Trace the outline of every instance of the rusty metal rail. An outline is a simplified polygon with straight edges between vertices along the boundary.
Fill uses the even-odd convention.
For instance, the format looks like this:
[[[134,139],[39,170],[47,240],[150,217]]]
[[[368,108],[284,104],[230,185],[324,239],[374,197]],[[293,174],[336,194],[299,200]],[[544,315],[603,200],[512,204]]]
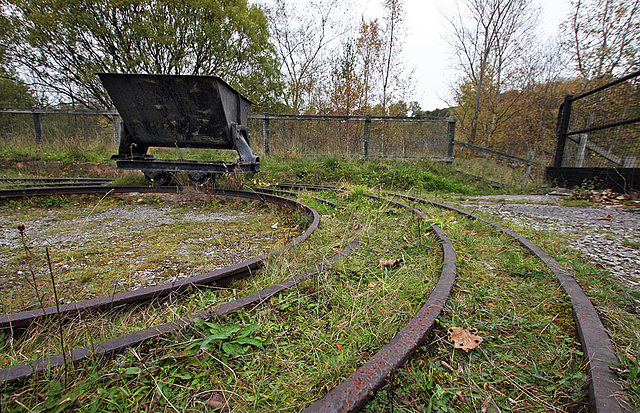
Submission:
[[[88,194],[127,193],[133,192],[146,193],[175,193],[179,192],[179,187],[175,186],[160,187],[140,186],[64,186],[53,188],[28,188],[0,190],[0,201],[10,199],[28,198],[32,197],[45,196]]]
[[[452,206],[406,195],[394,194],[399,197],[417,202],[423,203],[450,210],[485,223],[514,238],[525,248],[544,263],[555,276],[570,299],[580,341],[587,364],[587,372],[589,379],[589,390],[590,410],[594,412],[610,413],[630,411],[629,405],[622,386],[617,380],[617,375],[612,369],[620,364],[610,338],[595,308],[580,286],[570,274],[552,257],[545,251],[534,243],[513,230],[485,218]]]
[[[406,204],[389,199],[373,196],[369,196],[373,199],[393,204],[408,209],[428,222],[440,240],[443,253],[443,263],[439,280],[423,306],[404,328],[397,333],[392,340],[345,380],[316,402],[302,411],[307,413],[316,412],[355,412],[363,407],[372,393],[381,387],[393,371],[402,366],[418,347],[424,341],[434,328],[436,320],[444,308],[445,303],[450,294],[455,282],[456,272],[456,256],[452,243],[445,233],[422,212]]]
[[[325,264],[321,264],[301,274],[257,292],[249,295],[201,312],[166,323],[158,325],[109,340],[91,345],[73,349],[64,356],[61,353],[37,360],[33,362],[0,369],[0,382],[11,382],[23,379],[51,368],[64,366],[64,362],[75,364],[88,359],[110,356],[128,348],[139,345],[149,340],[154,340],[164,335],[179,331],[191,325],[197,319],[206,320],[216,316],[225,316],[245,308],[256,305],[283,291],[296,285],[304,279],[315,275],[323,271],[327,266],[348,255],[354,249],[360,245],[360,240],[354,240],[340,252],[327,260]]]
[[[191,325],[197,319],[208,319],[218,316],[224,316],[245,308],[256,305],[283,291],[296,285],[303,280],[320,273],[329,265],[348,255],[360,245],[360,239],[355,239],[342,250],[322,263],[317,265],[313,268],[280,283],[273,285],[255,293],[174,321],[134,332],[126,335],[102,342],[74,349],[63,354],[58,354],[36,360],[32,362],[0,369],[0,382],[12,382],[23,379],[51,368],[64,366],[65,362],[74,364],[90,358],[112,355],[127,348],[135,346],[147,341],[156,339],[163,335],[180,330]],[[262,199],[266,194],[243,191],[231,191],[235,192],[241,192],[254,199]],[[319,222],[319,216],[313,209],[305,205],[313,213],[315,228]],[[319,199],[319,201],[335,206],[339,206],[333,202]],[[278,197],[298,205],[304,205],[289,199]]]
[[[403,365],[433,330],[437,318],[441,313],[454,285],[456,276],[456,255],[452,243],[441,228],[430,220],[423,212],[404,203],[391,199],[370,195],[371,199],[392,204],[407,209],[426,221],[440,240],[443,256],[443,262],[439,279],[424,305],[410,321],[395,335],[393,339],[345,380],[316,402],[303,411],[307,413],[318,412],[354,412],[359,410],[364,406],[371,395],[384,384],[392,372]],[[294,189],[339,191],[339,188],[324,186],[283,184],[279,187]]]
[[[525,248],[542,261],[553,273],[570,299],[581,344],[587,363],[587,374],[589,378],[589,407],[591,412],[606,413],[628,412],[630,408],[623,387],[618,383],[616,373],[610,368],[620,365],[613,345],[592,303],[575,280],[557,261],[541,248],[515,231],[487,219],[455,207],[407,195],[387,192],[384,194],[454,211],[476,220],[480,220],[514,238]],[[361,368],[317,402],[307,408],[304,412],[350,412],[359,410],[366,402],[372,391],[379,387],[378,379],[404,363],[409,356],[397,350],[404,345],[406,329],[410,329],[408,324],[394,339]],[[297,189],[339,191],[340,188],[327,186],[288,184],[279,184],[282,188]],[[432,226],[440,237],[441,231],[438,227]],[[431,297],[421,312],[428,306],[431,301]],[[420,317],[420,312],[412,321]]]
[[[438,226],[429,221],[431,228],[440,239],[443,252],[443,264],[440,277],[427,302],[407,325],[386,345],[347,379],[305,410],[305,412],[350,412],[359,410],[367,401],[374,391],[382,386],[392,372],[406,362],[413,352],[430,333],[437,317],[441,312],[455,282],[455,253],[452,243]],[[628,408],[623,388],[616,380],[616,374],[609,368],[619,363],[610,339],[595,309],[576,281],[568,274],[558,262],[542,249],[518,233],[492,221],[455,207],[403,194],[384,193],[388,195],[451,210],[477,220],[482,221],[519,241],[521,245],[545,263],[557,278],[571,301],[583,351],[587,362],[587,372],[589,379],[590,410],[596,412],[625,412]],[[69,352],[69,359],[76,362],[93,356],[111,354],[122,349],[188,326],[197,318],[207,318],[229,314],[241,308],[259,303],[277,293],[296,284],[305,278],[316,274],[325,268],[322,264],[313,269],[274,286],[226,304],[168,323],[146,329],[88,347],[83,347]],[[0,370],[0,381],[14,381],[50,367],[63,365],[63,356],[59,354],[32,363]],[[423,219],[429,220],[423,212],[409,205],[387,198],[370,196],[374,199],[407,208]],[[335,187],[282,184],[281,188],[332,191],[341,190]],[[329,264],[347,254],[360,244],[358,239],[326,262]]]
[[[211,193],[218,196],[235,197],[257,200],[272,203],[302,212],[310,219],[310,224],[304,233],[278,249],[223,268],[184,279],[106,296],[73,302],[58,306],[51,306],[37,309],[6,314],[0,316],[0,329],[9,329],[25,327],[37,320],[53,316],[74,314],[80,311],[103,310],[130,303],[150,300],[194,286],[206,285],[234,277],[238,278],[248,275],[261,267],[266,259],[286,249],[297,245],[306,240],[317,228],[319,221],[319,216],[315,210],[301,203],[294,200],[270,194],[226,189],[216,189]],[[106,193],[115,188],[120,191],[121,187],[99,187],[99,193]],[[37,192],[48,194],[55,190],[47,188]],[[66,193],[70,193],[70,188],[65,188]],[[4,192],[0,191],[0,200]],[[83,189],[76,188],[79,192]]]

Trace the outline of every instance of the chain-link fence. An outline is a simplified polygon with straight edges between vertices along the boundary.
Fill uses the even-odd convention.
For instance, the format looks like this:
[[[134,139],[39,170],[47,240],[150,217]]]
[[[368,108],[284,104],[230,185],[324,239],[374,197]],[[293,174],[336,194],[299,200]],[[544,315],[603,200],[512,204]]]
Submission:
[[[250,144],[254,152],[264,155],[291,156],[318,156],[335,155],[349,157],[380,158],[427,158],[451,161],[453,156],[453,143],[456,119],[451,117],[443,118],[375,117],[353,116],[316,116],[256,114],[250,115],[249,126]],[[67,142],[78,147],[97,141],[117,145],[120,121],[116,111],[61,110],[51,109],[0,109],[0,137],[5,141],[16,138],[46,146],[56,142]]]
[[[567,96],[560,108],[557,127],[558,143],[553,167],[547,169],[547,176],[550,181],[567,186],[576,186],[588,182],[594,186],[611,188],[624,192],[640,190],[640,70],[577,96]]]
[[[252,147],[256,148],[256,138],[262,138],[264,153],[285,156],[314,156],[335,155],[351,157],[378,158],[431,158],[447,160],[453,156],[452,152],[456,118],[397,118],[346,116],[320,116],[268,115],[251,115],[250,126],[250,133],[252,137]]]
[[[555,167],[591,168],[595,167],[616,168],[636,168],[640,159],[640,71],[639,71],[578,96],[567,96],[560,111],[558,129],[558,147]]]

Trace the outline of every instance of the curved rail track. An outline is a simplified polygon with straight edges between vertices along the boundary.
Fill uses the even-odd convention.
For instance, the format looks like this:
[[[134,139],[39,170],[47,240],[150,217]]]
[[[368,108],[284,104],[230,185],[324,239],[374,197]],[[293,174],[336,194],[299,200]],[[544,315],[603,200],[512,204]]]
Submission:
[[[255,192],[224,189],[218,189],[212,193],[219,196],[244,198],[271,203],[302,212],[309,218],[310,224],[304,233],[289,242],[281,248],[214,271],[184,279],[107,296],[78,301],[58,306],[52,306],[31,310],[7,314],[0,316],[0,329],[8,329],[28,326],[36,320],[54,316],[74,314],[80,311],[97,310],[102,310],[126,304],[154,299],[174,292],[181,291],[193,286],[200,286],[222,281],[229,278],[240,278],[258,270],[269,257],[279,253],[285,249],[293,247],[305,241],[317,229],[319,222],[319,217],[316,211],[309,207],[294,200],[270,194],[260,194]],[[105,193],[122,191],[124,187],[99,187],[91,189],[92,193]],[[0,199],[22,197],[19,191],[14,191],[10,194],[0,191]],[[30,190],[31,193],[50,194],[54,189]],[[130,192],[141,192],[142,187]],[[82,188],[72,188],[82,192]],[[65,191],[72,190],[66,187]]]
[[[11,189],[20,189],[50,187],[71,186],[85,186],[90,185],[106,184],[112,181],[112,179],[106,178],[57,178],[53,177],[43,178],[39,177],[29,178],[16,178],[0,177],[0,187],[14,187]]]
[[[27,363],[0,369],[0,382],[14,382],[54,367],[61,367],[68,363],[77,363],[94,357],[111,355],[142,343],[182,329],[192,324],[198,319],[204,320],[227,315],[260,303],[296,285],[305,279],[321,273],[329,265],[348,255],[361,244],[357,238],[335,255],[305,272],[254,293],[197,313],[109,340],[74,349],[65,353],[56,354]],[[216,195],[234,196],[274,203],[307,213],[312,220],[305,232],[279,249],[225,268],[177,282],[141,289],[106,297],[68,304],[63,307],[66,314],[84,309],[100,310],[108,307],[146,300],[173,292],[191,285],[195,286],[207,284],[231,277],[237,278],[251,274],[268,258],[284,250],[304,242],[319,225],[319,215],[314,209],[297,201],[272,194],[244,191],[218,189],[212,193]],[[3,327],[12,326],[15,321],[22,325],[27,325],[40,318],[58,314],[56,307],[25,312],[9,314],[2,316]],[[85,192],[78,188],[64,188],[65,193],[104,193],[113,192],[113,187],[91,188]],[[124,187],[117,187],[117,192],[157,192],[157,188],[139,187],[129,187],[131,191],[126,191]],[[9,194],[0,190],[0,199],[25,197],[24,191],[15,191]],[[51,188],[30,190],[30,194],[51,195],[56,191]],[[339,207],[336,203],[317,198],[320,202]],[[177,188],[163,188],[162,192],[173,191]]]
[[[306,408],[304,412],[348,412],[360,410],[374,391],[381,387],[392,372],[405,362],[433,329],[437,317],[441,313],[455,283],[456,271],[456,256],[453,245],[443,230],[435,224],[421,211],[412,206],[390,198],[370,196],[378,201],[390,203],[409,210],[426,222],[440,240],[443,256],[443,263],[439,280],[424,305],[411,320],[393,339],[345,380],[316,402]],[[454,207],[403,194],[383,193],[388,197],[399,198],[447,209],[485,223],[514,238],[525,248],[541,260],[552,271],[570,298],[581,343],[586,358],[589,387],[590,410],[596,412],[626,412],[627,406],[624,391],[616,380],[616,375],[609,367],[618,363],[613,346],[593,306],[579,286],[557,261],[539,247],[519,234],[499,224]],[[75,362],[97,355],[114,353],[122,349],[179,329],[191,324],[196,318],[205,319],[217,315],[225,315],[244,307],[256,304],[324,270],[325,265],[318,266],[276,285],[239,299],[196,314],[100,343],[72,350],[67,358]],[[26,365],[14,366],[0,371],[0,381],[17,380],[50,367],[64,364],[63,355],[59,354]],[[335,186],[279,185],[282,189],[339,191]],[[131,187],[88,187],[89,193],[124,192],[131,191]],[[348,254],[361,243],[358,238],[325,263],[330,264]],[[34,196],[38,194],[51,194],[51,188],[36,190],[19,190],[22,196]],[[175,188],[156,188],[140,187],[132,190],[142,192],[175,191]],[[279,191],[262,191],[256,197],[267,196]],[[76,193],[80,188],[64,188],[65,193]],[[7,198],[1,191],[0,199]],[[281,192],[289,196],[294,194]]]
[[[620,363],[616,355],[612,342],[603,325],[597,312],[589,299],[575,280],[559,263],[540,247],[515,231],[482,217],[452,206],[402,194],[386,192],[385,195],[401,198],[453,211],[472,219],[481,221],[517,240],[520,244],[545,264],[558,280],[571,301],[574,317],[587,366],[587,374],[589,378],[589,392],[590,410],[596,412],[621,412],[630,410],[623,389],[617,380],[617,374],[611,369]],[[369,392],[380,386],[376,377],[375,381],[366,375],[370,368],[382,372],[379,367],[375,367],[378,354],[371,361],[371,366],[357,372],[333,391],[305,411],[309,412],[322,411],[356,411],[365,401],[355,401],[347,407],[343,404],[342,399],[360,397],[362,388],[369,388]],[[329,186],[282,184],[282,188],[333,191],[337,191],[339,188]],[[392,354],[404,361],[408,358],[409,354],[400,355],[390,351],[388,357]],[[404,329],[388,346],[402,340]],[[441,237],[437,226],[432,226]],[[381,357],[385,357],[383,352],[386,348],[380,351]],[[412,352],[414,347],[407,350]]]

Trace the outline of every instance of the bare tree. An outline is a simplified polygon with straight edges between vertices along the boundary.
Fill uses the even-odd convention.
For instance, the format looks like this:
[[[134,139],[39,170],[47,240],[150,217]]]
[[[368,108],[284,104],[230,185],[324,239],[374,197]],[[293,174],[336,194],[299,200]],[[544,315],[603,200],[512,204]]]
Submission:
[[[571,0],[572,12],[568,19],[562,26],[564,37],[563,45],[570,53],[578,71],[584,82],[584,88],[588,87],[589,83],[596,79],[624,74],[638,69],[640,56],[640,0]]]
[[[282,71],[286,79],[285,102],[293,112],[299,113],[308,107],[312,95],[317,88],[320,80],[328,71],[328,60],[324,52],[331,45],[346,31],[341,28],[338,19],[338,0],[320,0],[303,5],[299,2],[284,0],[276,0],[274,6],[268,14],[272,31],[271,35],[279,56]]]
[[[463,84],[471,84],[475,95],[471,118],[471,123],[468,135],[469,142],[473,143],[476,139],[482,103],[489,93],[494,99],[490,126],[484,125],[490,130],[495,129],[498,116],[497,110],[500,97],[503,91],[503,85],[509,77],[508,72],[514,69],[516,58],[525,51],[522,45],[531,39],[530,34],[535,26],[537,18],[537,10],[533,8],[528,0],[463,0],[464,10],[457,9],[457,14],[453,16],[446,16],[452,28],[451,36],[449,42],[452,46],[460,68],[464,74]]]
[[[404,34],[404,9],[402,0],[384,0],[384,6],[386,13],[384,21],[382,53],[383,53],[383,61],[381,66],[382,88],[382,92],[381,101],[383,114],[387,116],[387,110],[391,96],[392,84],[394,80],[401,81],[402,77],[402,62],[400,56],[402,49],[402,38]]]
[[[382,54],[382,42],[380,25],[377,19],[367,22],[363,20],[361,23],[358,37],[356,41],[356,53],[358,57],[361,73],[362,91],[360,107],[363,111],[370,111],[374,97],[376,78],[380,71],[381,58]]]

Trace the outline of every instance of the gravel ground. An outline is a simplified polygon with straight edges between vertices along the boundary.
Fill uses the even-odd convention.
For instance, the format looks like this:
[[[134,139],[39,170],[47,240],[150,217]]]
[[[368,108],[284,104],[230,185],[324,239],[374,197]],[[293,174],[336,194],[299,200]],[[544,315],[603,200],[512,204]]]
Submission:
[[[515,195],[495,197],[471,197],[458,205],[471,212],[480,211],[486,212],[521,226],[528,227],[538,231],[555,231],[569,236],[571,247],[581,251],[585,258],[598,263],[608,269],[612,274],[636,288],[640,287],[640,217],[640,210],[628,210],[619,206],[573,207],[558,205],[565,198],[551,195]],[[510,203],[515,201],[528,203]]]

